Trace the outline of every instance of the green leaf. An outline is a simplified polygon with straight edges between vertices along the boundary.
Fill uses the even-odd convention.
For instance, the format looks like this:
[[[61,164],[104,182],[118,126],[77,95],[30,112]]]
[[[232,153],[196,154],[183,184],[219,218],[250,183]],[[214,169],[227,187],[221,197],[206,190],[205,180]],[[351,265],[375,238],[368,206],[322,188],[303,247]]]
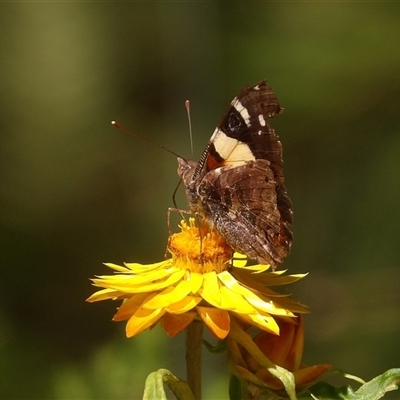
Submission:
[[[288,395],[290,400],[297,400],[295,388],[295,379],[293,373],[277,365],[276,364],[275,368],[268,368],[268,371],[282,382]]]
[[[173,375],[171,372],[165,369],[159,369],[159,370],[150,374],[147,378],[145,383],[145,387],[143,396],[143,400],[167,400],[167,399],[164,387],[164,383],[167,384],[170,389],[174,394],[178,400],[194,400],[194,397],[187,383]]]
[[[298,395],[298,400],[314,399],[323,400],[335,400],[354,399],[355,394],[353,390],[349,385],[338,388],[331,385],[325,382],[319,382],[314,385],[305,393]]]
[[[400,381],[400,368],[389,370],[361,386],[358,390],[354,391],[349,385],[337,388],[326,383],[320,382],[311,387],[308,391],[308,393],[304,393],[298,397],[299,400],[314,399],[316,398],[320,400],[377,400],[383,397],[388,392],[398,389]]]
[[[156,399],[163,400],[167,400],[166,394],[165,394],[162,374],[158,371],[152,373],[147,376],[145,383],[145,387],[143,396],[143,400],[151,400]]]
[[[379,399],[383,397],[388,391],[393,391],[398,389],[400,381],[400,367],[395,369],[391,369],[380,375],[376,377],[370,381],[361,386],[356,392],[360,399],[371,400]]]

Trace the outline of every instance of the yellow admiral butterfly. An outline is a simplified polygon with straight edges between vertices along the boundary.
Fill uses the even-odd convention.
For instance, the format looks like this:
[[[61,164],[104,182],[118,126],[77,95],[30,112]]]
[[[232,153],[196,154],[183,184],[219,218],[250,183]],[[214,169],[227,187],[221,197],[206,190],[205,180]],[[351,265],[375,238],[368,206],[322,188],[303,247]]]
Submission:
[[[178,173],[185,185],[191,212],[196,213],[209,224],[215,227],[233,249],[260,263],[270,264],[273,270],[289,253],[293,237],[288,227],[293,218],[292,205],[284,186],[282,146],[275,132],[269,125],[269,119],[284,111],[279,104],[276,96],[267,83],[263,81],[253,86],[246,86],[232,101],[229,108],[214,132],[198,162],[178,157]]]

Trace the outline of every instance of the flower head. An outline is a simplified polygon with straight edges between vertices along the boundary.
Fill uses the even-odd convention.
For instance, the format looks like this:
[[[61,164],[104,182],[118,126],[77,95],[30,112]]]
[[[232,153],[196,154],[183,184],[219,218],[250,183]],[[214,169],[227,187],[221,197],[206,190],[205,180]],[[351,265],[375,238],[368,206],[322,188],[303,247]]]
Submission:
[[[279,321],[280,335],[274,335],[267,331],[261,331],[252,338],[239,327],[239,335],[236,334],[236,338],[230,337],[228,341],[229,346],[228,367],[233,373],[247,383],[247,389],[254,395],[263,391],[274,392],[279,396],[284,394],[284,387],[281,377],[283,372],[275,369],[281,367],[293,374],[295,390],[300,393],[312,385],[324,375],[332,366],[328,364],[315,365],[308,367],[301,363],[304,340],[304,329],[302,316],[298,315],[297,319]]]
[[[267,272],[269,265],[258,265],[246,267],[246,263],[243,259],[235,260],[232,249],[218,233],[205,226],[197,227],[192,217],[188,223],[181,221],[181,232],[171,235],[167,249],[172,257],[158,263],[146,265],[135,263],[126,263],[122,266],[111,264],[105,264],[116,271],[115,275],[100,276],[92,280],[94,286],[104,288],[89,297],[87,301],[91,302],[109,299],[124,301],[112,319],[116,321],[128,320],[126,327],[126,336],[131,337],[154,325],[161,320],[162,325],[168,335],[173,336],[182,331],[196,318],[201,318],[212,334],[221,339],[225,338],[229,333],[232,317],[273,334],[279,334],[279,327],[275,318],[296,318],[294,313],[307,313],[306,307],[294,301],[286,294],[282,294],[272,291],[269,286],[287,285],[300,279],[305,275],[291,275],[283,276],[284,271]]]

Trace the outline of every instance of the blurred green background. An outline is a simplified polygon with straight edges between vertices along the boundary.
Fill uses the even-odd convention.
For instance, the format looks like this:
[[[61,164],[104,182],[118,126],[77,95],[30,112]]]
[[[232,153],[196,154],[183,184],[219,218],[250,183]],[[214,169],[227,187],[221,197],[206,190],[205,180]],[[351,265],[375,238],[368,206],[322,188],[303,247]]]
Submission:
[[[124,323],[109,322],[118,303],[87,304],[84,300],[94,291],[88,278],[109,272],[102,262],[151,262],[163,259],[167,237],[166,215],[177,180],[175,157],[109,125],[113,119],[182,155],[191,156],[184,100],[191,100],[195,153],[198,157],[230,101],[244,85],[267,79],[286,111],[272,122],[284,145],[286,186],[295,208],[294,245],[285,265],[291,273],[311,272],[307,278],[291,287],[295,298],[311,306],[312,314],[306,318],[305,363],[331,363],[367,380],[392,367],[400,367],[400,254],[399,235],[400,213],[400,3],[193,2],[43,3],[1,3],[0,8],[0,86],[1,92],[0,183],[1,270],[0,291],[0,398],[11,399],[140,399],[146,374],[164,366],[184,378],[183,334],[170,341],[159,327],[128,340],[124,336]],[[206,356],[204,399],[227,398],[224,357]],[[181,193],[179,204],[185,208],[186,201]]]

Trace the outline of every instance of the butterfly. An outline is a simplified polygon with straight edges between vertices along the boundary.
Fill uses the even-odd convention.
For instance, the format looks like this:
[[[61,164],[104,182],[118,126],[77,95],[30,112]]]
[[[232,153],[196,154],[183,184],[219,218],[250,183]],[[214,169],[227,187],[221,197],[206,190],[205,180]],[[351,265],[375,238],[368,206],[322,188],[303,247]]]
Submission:
[[[178,157],[178,173],[184,184],[191,212],[196,214],[209,225],[216,228],[234,250],[262,264],[269,264],[274,271],[288,254],[294,237],[288,227],[293,221],[292,205],[284,185],[282,147],[278,137],[269,124],[269,119],[279,114],[283,111],[275,94],[264,80],[253,86],[246,86],[232,101],[227,111],[213,133],[198,162]]]

